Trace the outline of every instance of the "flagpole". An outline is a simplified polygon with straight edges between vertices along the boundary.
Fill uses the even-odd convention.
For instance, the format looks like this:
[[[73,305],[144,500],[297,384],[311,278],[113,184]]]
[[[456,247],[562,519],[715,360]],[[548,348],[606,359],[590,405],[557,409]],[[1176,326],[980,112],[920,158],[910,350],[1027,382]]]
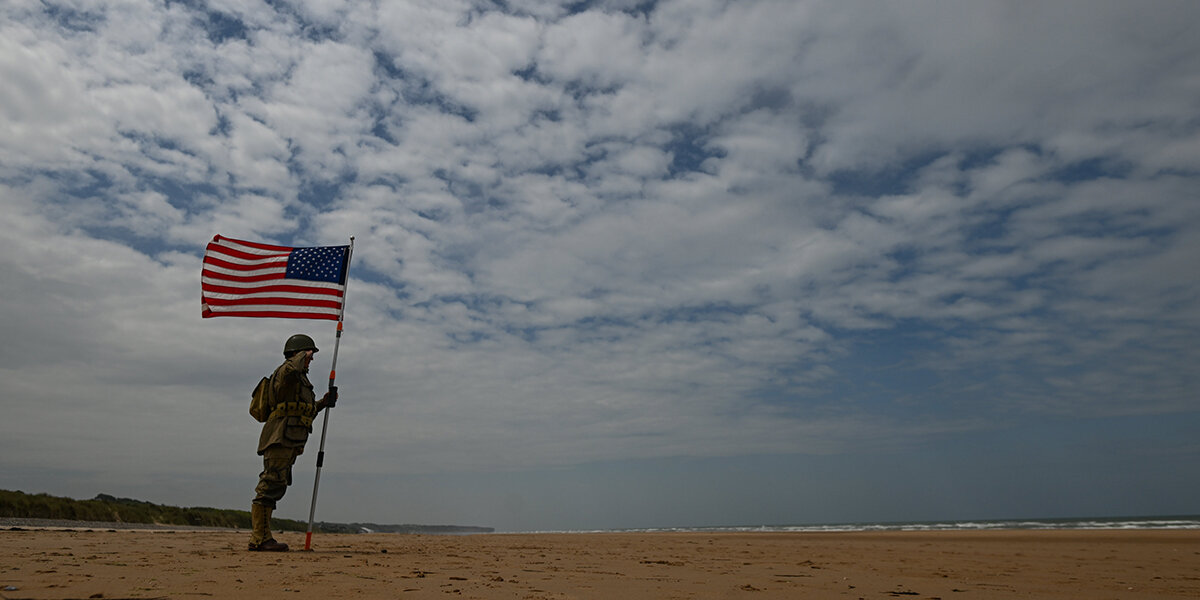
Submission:
[[[311,551],[311,543],[317,500],[318,488],[323,464],[326,438],[329,422],[332,407],[326,407],[322,421],[322,432],[316,464],[316,471],[305,542],[304,551]],[[343,327],[343,320],[349,279],[348,275],[354,244],[354,236],[351,236],[346,258],[346,276],[341,307],[339,311],[334,348],[333,352],[329,377],[328,389],[332,390],[335,382],[337,358]]]

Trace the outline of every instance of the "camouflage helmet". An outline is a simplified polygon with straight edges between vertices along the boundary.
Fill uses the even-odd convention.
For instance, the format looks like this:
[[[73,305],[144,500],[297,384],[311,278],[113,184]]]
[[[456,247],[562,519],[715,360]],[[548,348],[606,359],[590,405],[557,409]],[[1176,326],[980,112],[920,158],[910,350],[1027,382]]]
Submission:
[[[290,356],[295,352],[307,350],[319,351],[314,341],[310,336],[303,334],[295,334],[288,339],[285,344],[283,350],[285,357]]]

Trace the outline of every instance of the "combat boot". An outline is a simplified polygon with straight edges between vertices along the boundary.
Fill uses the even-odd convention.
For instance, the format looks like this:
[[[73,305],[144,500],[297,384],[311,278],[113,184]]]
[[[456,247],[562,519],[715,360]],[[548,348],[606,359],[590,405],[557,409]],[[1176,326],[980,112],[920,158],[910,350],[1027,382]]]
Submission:
[[[288,545],[274,540],[270,530],[270,520],[273,509],[259,504],[252,504],[251,516],[252,524],[252,537],[247,549],[251,551],[260,551],[283,552],[288,551]]]
[[[287,544],[285,543],[278,542],[272,538],[258,544],[250,543],[248,548],[250,551],[271,552],[287,552],[289,548]]]

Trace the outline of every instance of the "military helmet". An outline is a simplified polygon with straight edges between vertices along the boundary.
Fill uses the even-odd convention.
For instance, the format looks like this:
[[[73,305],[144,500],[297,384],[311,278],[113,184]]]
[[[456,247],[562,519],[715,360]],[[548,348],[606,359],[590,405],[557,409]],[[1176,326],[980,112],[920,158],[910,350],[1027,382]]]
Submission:
[[[303,334],[295,334],[288,339],[284,345],[283,352],[285,356],[290,356],[295,352],[307,350],[319,351],[314,341],[310,336]]]

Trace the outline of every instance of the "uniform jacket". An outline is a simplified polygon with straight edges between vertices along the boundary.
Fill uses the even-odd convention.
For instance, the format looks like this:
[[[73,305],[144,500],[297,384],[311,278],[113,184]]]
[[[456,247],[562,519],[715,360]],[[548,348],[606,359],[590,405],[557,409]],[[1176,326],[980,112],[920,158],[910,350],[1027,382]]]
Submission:
[[[297,455],[301,454],[308,437],[312,430],[311,422],[316,413],[316,402],[314,389],[307,375],[307,369],[304,365],[305,352],[297,352],[287,359],[276,369],[271,378],[273,395],[272,393],[271,415],[264,424],[261,432],[257,453],[262,456],[269,446],[278,445],[295,449]],[[285,407],[283,403],[292,403]]]

